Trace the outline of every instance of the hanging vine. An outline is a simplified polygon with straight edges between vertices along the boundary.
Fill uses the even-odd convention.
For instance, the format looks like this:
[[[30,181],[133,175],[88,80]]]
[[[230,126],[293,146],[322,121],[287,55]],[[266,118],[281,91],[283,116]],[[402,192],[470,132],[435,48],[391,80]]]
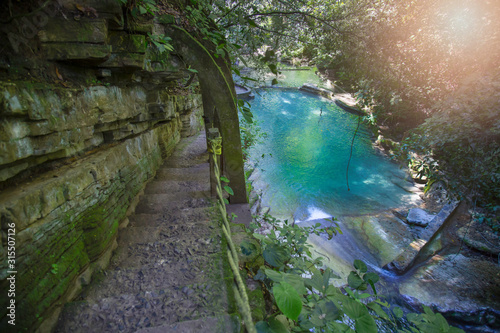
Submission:
[[[349,182],[349,168],[352,157],[353,149],[354,142],[358,131],[360,126],[361,118],[361,116],[358,116],[358,120],[356,129],[353,136],[350,149],[350,153],[348,162],[346,170],[346,182],[348,191],[350,191]]]

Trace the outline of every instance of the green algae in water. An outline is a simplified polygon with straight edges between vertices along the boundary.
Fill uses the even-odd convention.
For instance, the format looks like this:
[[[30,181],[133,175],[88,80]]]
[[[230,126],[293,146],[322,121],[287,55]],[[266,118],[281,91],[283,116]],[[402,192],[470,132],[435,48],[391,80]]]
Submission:
[[[405,172],[394,163],[373,149],[371,134],[362,124],[355,140],[349,171],[349,192],[346,183],[346,172],[353,135],[357,125],[358,118],[335,105],[332,101],[297,90],[268,89],[260,90],[255,99],[251,101],[252,111],[260,123],[261,128],[269,136],[250,150],[250,160],[259,161],[260,177],[263,182],[270,185],[263,197],[264,202],[272,207],[273,215],[286,218],[292,216],[298,220],[368,214],[406,205],[418,200],[418,196],[410,192],[412,185],[405,180]]]

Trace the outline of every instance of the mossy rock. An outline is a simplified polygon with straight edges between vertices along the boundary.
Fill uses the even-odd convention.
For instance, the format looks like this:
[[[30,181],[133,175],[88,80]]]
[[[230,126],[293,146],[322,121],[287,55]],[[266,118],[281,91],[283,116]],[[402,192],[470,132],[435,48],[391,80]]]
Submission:
[[[252,310],[252,318],[254,322],[255,323],[259,321],[264,320],[265,314],[266,316],[265,306],[265,302],[262,290],[259,285],[259,287],[258,288],[248,293],[250,307]]]
[[[239,262],[244,265],[250,270],[256,270],[264,264],[264,260],[262,256],[262,249],[260,244],[258,240],[254,238],[250,235],[245,232],[238,233],[233,233],[232,237],[236,248],[238,252]]]

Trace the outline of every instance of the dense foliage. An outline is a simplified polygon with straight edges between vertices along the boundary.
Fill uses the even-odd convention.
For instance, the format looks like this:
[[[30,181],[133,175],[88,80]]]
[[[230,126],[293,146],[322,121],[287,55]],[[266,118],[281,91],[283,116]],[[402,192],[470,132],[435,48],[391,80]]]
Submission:
[[[330,74],[330,78],[355,94],[369,112],[368,120],[380,127],[389,129],[384,134],[403,141],[400,157],[408,160],[410,166],[417,165],[430,181],[445,180],[454,195],[486,208],[490,225],[497,230],[500,193],[499,179],[500,175],[500,121],[498,117],[500,108],[500,27],[500,6],[497,2],[465,0],[404,0],[292,1],[212,1],[216,21],[229,40],[240,45],[232,54],[242,59],[256,57],[271,62],[279,57],[300,57],[313,62]],[[272,63],[269,68],[275,73]]]
[[[328,73],[331,79],[356,95],[370,115],[369,120],[380,127],[390,129],[383,135],[391,135],[402,142],[398,153],[431,181],[444,180],[457,195],[488,209],[483,217],[497,231],[500,194],[500,75],[500,5],[495,1],[459,0],[356,0],[334,1],[304,0],[191,0],[177,2],[190,25],[209,45],[214,57],[224,57],[234,63],[238,59],[244,62],[252,58],[267,64],[272,73],[277,73],[276,61],[281,57],[296,57],[311,61]],[[276,225],[270,238],[261,237],[267,264],[256,277],[267,284],[282,315],[276,314],[258,324],[261,332],[279,332],[289,330],[346,331],[352,328],[364,331],[376,331],[376,323],[385,321],[390,325],[398,325],[388,305],[377,302],[377,295],[364,293],[369,284],[374,292],[375,277],[367,272],[362,263],[357,262],[345,293],[329,285],[330,273],[318,269],[308,261],[305,232],[285,223]],[[442,317],[426,309],[425,313],[407,318],[414,324],[410,331],[453,331]],[[161,9],[170,6],[170,1],[159,1]],[[239,75],[239,69],[233,65],[234,72]],[[310,273],[310,278],[304,278],[303,273]]]
[[[413,166],[417,165],[430,181],[445,180],[454,195],[487,209],[488,220],[493,228],[498,230],[500,162],[500,122],[498,118],[500,105],[500,22],[496,19],[500,13],[500,4],[491,1],[449,0],[431,1],[401,0],[302,1],[255,1],[233,2],[213,1],[217,22],[228,38],[241,45],[235,54],[243,59],[253,56],[271,62],[274,56],[303,58],[313,62],[329,73],[331,78],[348,90],[355,93],[370,114],[368,119],[377,126],[388,129],[384,134],[403,141],[399,154]]]
[[[272,227],[272,232],[267,235],[253,234],[262,242],[265,265],[261,266],[254,278],[265,284],[270,291],[277,307],[276,312],[270,314],[265,321],[261,321],[256,324],[257,332],[263,333],[310,332],[404,332],[409,333],[464,332],[460,329],[450,326],[441,314],[436,314],[426,307],[423,314],[409,313],[405,315],[401,308],[392,306],[375,289],[380,276],[373,272],[369,272],[366,264],[360,260],[354,260],[354,270],[349,273],[346,287],[338,288],[331,284],[331,280],[339,278],[329,269],[323,269],[322,258],[312,259],[311,246],[306,242],[310,233],[323,234],[330,239],[342,232],[333,218],[330,226],[322,227],[320,223],[309,227],[301,227],[287,221],[280,221],[266,214],[265,219]]]
[[[500,60],[498,56],[500,49],[500,26],[497,17],[500,6],[491,1],[367,1],[357,13],[357,19],[348,23],[348,31],[357,37],[339,40],[331,52],[336,55],[324,65],[333,68],[338,78],[357,92],[364,105],[370,108],[372,121],[379,125],[387,125],[396,138],[404,139],[401,152],[403,157],[408,159],[411,165],[418,165],[430,180],[445,180],[455,195],[487,208],[490,225],[497,230],[499,226],[497,214],[500,197],[499,179],[500,175],[500,122],[498,118],[500,106]]]

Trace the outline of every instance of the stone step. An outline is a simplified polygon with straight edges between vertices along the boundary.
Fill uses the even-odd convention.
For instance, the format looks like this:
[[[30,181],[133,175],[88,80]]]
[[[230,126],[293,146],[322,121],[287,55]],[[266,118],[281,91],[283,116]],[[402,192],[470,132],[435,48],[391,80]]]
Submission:
[[[210,166],[208,163],[204,163],[195,166],[184,168],[163,167],[159,168],[155,176],[155,180],[168,180],[189,181],[193,181],[208,182],[209,184],[210,178]]]
[[[205,333],[235,333],[241,331],[240,324],[240,319],[236,316],[225,315],[221,316],[216,316],[208,317],[166,325],[155,327],[151,327],[138,330],[136,333],[198,333],[202,332]]]
[[[222,239],[220,235],[213,236],[196,234],[197,235],[180,237],[163,241],[159,241],[152,243],[138,243],[127,245],[122,245],[118,247],[112,261],[115,266],[122,266],[128,263],[132,266],[145,265],[149,263],[157,263],[169,258],[176,258],[179,260],[188,260],[195,256],[204,256],[217,253],[221,250],[221,243]]]
[[[163,167],[177,168],[196,167],[200,165],[201,164],[210,162],[209,161],[209,156],[208,151],[204,153],[196,156],[187,157],[181,156],[178,157],[172,156],[163,164]]]
[[[144,227],[130,226],[127,228],[120,231],[119,235],[118,242],[123,245],[127,244],[128,245],[139,243],[152,243],[170,240],[173,238],[178,239],[193,237],[193,235],[201,235],[205,237],[213,237],[218,227],[212,223],[194,223],[189,222],[181,224],[176,224],[162,225],[154,227]]]
[[[201,182],[193,180],[184,181],[178,180],[157,180],[149,183],[144,190],[144,194],[165,194],[186,191],[210,191],[210,182]]]
[[[199,155],[207,152],[207,148],[205,131],[203,131],[198,135],[187,137],[181,139],[172,155],[168,159],[175,158],[181,156],[191,157]]]
[[[184,208],[168,211],[164,213],[140,213],[136,211],[136,214],[129,217],[129,227],[150,227],[166,225],[172,225],[188,223],[205,223],[210,221],[210,216],[214,215],[214,208],[210,206],[211,207]]]
[[[182,140],[176,150],[158,171],[153,181],[148,184],[135,209],[135,213],[129,217],[128,227],[119,231],[118,246],[107,269],[95,275],[91,284],[84,289],[77,302],[68,303],[62,312],[55,332],[118,332],[122,333],[189,332],[240,332],[239,318],[228,315],[234,311],[234,300],[228,302],[228,288],[232,288],[233,278],[226,259],[226,244],[222,236],[214,203],[210,193],[210,179],[208,159],[204,134]]]
[[[68,332],[77,333],[98,332],[102,333],[111,332],[132,333],[144,328],[168,325],[208,317],[227,314],[228,309],[226,280],[169,289],[152,290],[131,294],[124,294],[100,299],[96,302],[90,301],[73,302],[66,304],[60,318],[55,332],[59,333]]]
[[[206,207],[211,206],[213,203],[211,195],[209,191],[195,191],[193,192],[182,192],[167,194],[146,194],[141,197],[139,202],[134,212],[138,214],[144,213],[151,214],[167,214],[170,212],[180,209]]]
[[[209,255],[189,256],[184,258],[170,257],[145,262],[140,260],[131,263],[130,268],[128,265],[129,261],[122,262],[122,267],[117,267],[107,270],[81,294],[88,301],[93,301],[122,294],[135,294],[143,291],[176,289],[180,287],[188,287],[197,284],[206,284],[214,281],[218,283],[224,278],[224,271],[229,272],[229,268],[220,254]]]

